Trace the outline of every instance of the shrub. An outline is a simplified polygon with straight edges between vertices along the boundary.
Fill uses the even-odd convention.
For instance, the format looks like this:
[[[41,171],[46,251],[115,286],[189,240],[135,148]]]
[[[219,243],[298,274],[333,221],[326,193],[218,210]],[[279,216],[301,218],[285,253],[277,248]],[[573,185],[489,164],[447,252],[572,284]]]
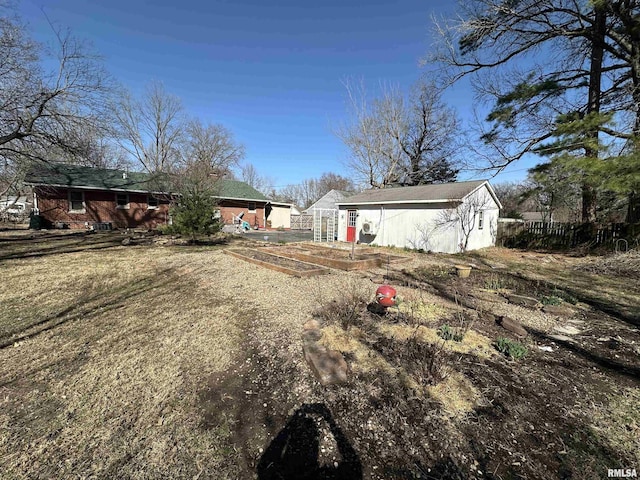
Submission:
[[[515,360],[519,360],[528,354],[528,349],[522,343],[503,337],[497,339],[495,346],[498,351],[506,356]]]
[[[485,280],[484,285],[486,289],[493,290],[499,290],[503,289],[508,288],[508,282],[503,279],[497,275],[491,274],[489,278]]]
[[[338,287],[338,291],[342,294],[336,298],[327,300],[320,290],[317,294],[319,308],[314,312],[314,316],[321,319],[327,324],[338,323],[343,329],[348,330],[351,326],[360,324],[368,302],[371,293],[352,281]]]
[[[194,189],[182,193],[179,204],[173,207],[171,212],[173,220],[173,225],[167,230],[171,233],[176,233],[190,235],[194,238],[198,234],[208,235],[220,231],[220,224],[218,219],[214,217],[215,203],[209,192]]]
[[[578,303],[578,299],[570,294],[561,290],[555,289],[552,293],[553,295],[558,297],[564,301],[573,305],[575,305]]]
[[[562,299],[559,297],[554,295],[550,295],[548,296],[542,296],[540,300],[543,305],[559,305],[562,303]]]
[[[443,324],[438,330],[438,335],[445,340],[452,340],[457,342],[461,342],[464,337],[464,333],[460,332],[459,329],[451,327],[447,324]]]
[[[449,359],[444,348],[444,342],[437,344],[426,343],[418,339],[416,335],[412,335],[406,342],[403,354],[404,361],[407,365],[408,369],[414,376],[418,382],[424,385],[435,385],[446,379],[452,371],[452,367],[449,363]]]

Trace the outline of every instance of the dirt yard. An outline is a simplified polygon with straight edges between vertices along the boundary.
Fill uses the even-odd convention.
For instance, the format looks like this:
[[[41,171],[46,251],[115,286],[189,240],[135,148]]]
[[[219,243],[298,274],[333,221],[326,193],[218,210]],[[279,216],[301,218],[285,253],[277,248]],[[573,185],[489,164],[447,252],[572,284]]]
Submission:
[[[224,248],[247,246],[247,240],[214,241],[194,246],[176,245],[162,237],[138,237],[123,242],[123,234],[0,232],[0,469],[2,479],[52,478],[193,479],[309,478],[318,479],[470,479],[607,478],[607,468],[640,468],[640,286],[619,263],[608,260],[491,249],[461,257],[391,251],[412,260],[367,271],[337,271],[311,278],[294,278],[223,254]],[[347,385],[321,387],[302,358],[302,325],[313,317],[324,323],[322,343],[343,353],[350,369]],[[383,316],[366,308],[383,278],[397,288],[401,304]],[[519,343],[527,353],[516,361],[494,348],[500,337]],[[527,328],[523,339],[495,322],[505,316]],[[468,280],[452,275],[454,264],[474,264]],[[517,293],[537,300],[536,306],[520,306],[506,300]],[[444,331],[463,332],[461,341],[442,339]]]

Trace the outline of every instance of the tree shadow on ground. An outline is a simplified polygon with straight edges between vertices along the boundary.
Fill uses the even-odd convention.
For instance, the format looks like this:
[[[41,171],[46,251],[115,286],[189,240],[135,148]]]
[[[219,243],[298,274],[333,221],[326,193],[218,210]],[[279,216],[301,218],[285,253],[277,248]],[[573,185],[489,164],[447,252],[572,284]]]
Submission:
[[[640,367],[624,363],[610,359],[598,354],[598,352],[589,350],[572,341],[562,340],[556,337],[547,334],[541,331],[528,327],[527,330],[532,336],[538,340],[546,342],[553,342],[562,347],[572,352],[588,361],[598,365],[603,368],[610,370],[622,376],[635,380],[640,380]]]
[[[24,240],[23,242],[11,244],[11,250],[4,252],[0,254],[0,261],[4,260],[30,258],[41,257],[52,255],[110,248],[121,245],[122,238],[114,235],[105,236],[104,235],[86,234],[80,235],[55,236],[50,238],[44,237],[34,240]]]
[[[257,468],[259,480],[286,480],[290,479],[319,480],[353,480],[362,479],[362,465],[356,452],[343,432],[336,423],[327,407],[323,403],[303,404],[289,419],[283,428],[272,441],[265,451],[260,460]],[[336,443],[342,461],[326,465],[322,465],[319,458],[321,435],[318,425],[318,421],[327,425]]]
[[[0,350],[7,348],[18,342],[24,341],[69,322],[77,320],[86,320],[95,312],[103,313],[114,310],[143,295],[156,289],[172,285],[176,283],[176,276],[173,268],[168,268],[156,272],[151,276],[138,280],[136,289],[132,289],[129,283],[119,286],[109,291],[101,291],[91,295],[81,295],[76,302],[66,306],[57,313],[41,318],[34,322],[21,325],[17,328],[0,333]]]

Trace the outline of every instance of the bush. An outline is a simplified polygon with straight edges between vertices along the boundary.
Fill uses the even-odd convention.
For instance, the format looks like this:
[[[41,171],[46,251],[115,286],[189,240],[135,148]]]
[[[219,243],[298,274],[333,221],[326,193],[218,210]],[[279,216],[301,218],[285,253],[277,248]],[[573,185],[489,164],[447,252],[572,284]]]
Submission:
[[[218,219],[214,217],[215,209],[215,203],[209,191],[199,191],[194,189],[192,190],[183,192],[180,198],[180,203],[171,209],[172,223],[167,233],[173,233],[191,235],[193,239],[197,234],[204,235],[208,235],[220,231],[220,223]]]
[[[418,382],[424,385],[435,385],[446,379],[452,370],[449,360],[444,348],[444,341],[441,345],[426,343],[420,340],[414,335],[407,340],[403,356],[409,370],[414,376]]]
[[[464,333],[460,331],[456,328],[451,327],[447,324],[443,324],[438,330],[438,335],[445,340],[452,340],[457,342],[461,342],[464,337]]]
[[[509,282],[497,275],[491,274],[489,278],[485,280],[484,285],[486,289],[493,290],[500,290],[504,289],[509,288]]]
[[[526,356],[528,352],[526,346],[521,343],[504,337],[501,337],[497,339],[495,346],[498,351],[506,356],[515,360],[518,360]]]
[[[558,297],[564,301],[573,305],[575,305],[578,303],[578,299],[570,294],[561,290],[554,289],[553,294],[553,295]]]
[[[554,295],[550,295],[548,296],[542,296],[540,300],[543,305],[559,305],[562,303],[562,299],[559,297]]]
[[[338,323],[343,329],[348,330],[351,326],[360,324],[364,313],[367,307],[369,297],[372,293],[364,289],[354,282],[349,282],[337,288],[342,294],[337,298],[328,300],[323,296],[323,292],[318,292],[317,296],[319,304],[319,308],[314,312],[314,316],[329,324]]]

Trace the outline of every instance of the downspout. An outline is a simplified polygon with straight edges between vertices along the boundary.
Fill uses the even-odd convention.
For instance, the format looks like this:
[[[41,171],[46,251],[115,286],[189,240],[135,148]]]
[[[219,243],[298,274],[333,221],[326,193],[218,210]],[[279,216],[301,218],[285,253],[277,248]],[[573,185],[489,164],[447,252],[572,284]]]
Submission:
[[[381,247],[386,245],[384,233],[384,226],[385,222],[384,221],[384,207],[382,204],[380,207],[380,230],[382,237]]]
[[[34,200],[33,214],[38,215],[39,215],[38,200],[38,199],[35,187],[33,190],[33,202]]]

